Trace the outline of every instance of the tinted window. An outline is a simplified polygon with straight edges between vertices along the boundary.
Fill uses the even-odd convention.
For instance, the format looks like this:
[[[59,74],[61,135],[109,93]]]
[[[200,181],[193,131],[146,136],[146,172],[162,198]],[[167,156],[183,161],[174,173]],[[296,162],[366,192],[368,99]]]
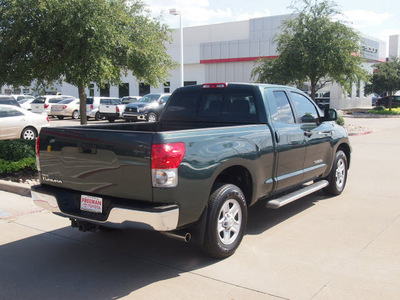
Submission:
[[[89,98],[89,96],[86,100],[86,103],[89,104],[93,104],[94,100],[93,98]]]
[[[291,92],[291,94],[294,104],[299,115],[302,123],[316,122],[318,120],[319,116],[315,107],[308,98],[300,94],[295,92]]]
[[[274,91],[273,93],[274,97],[274,101],[270,101],[271,117],[273,122],[279,122],[292,124],[296,122],[295,121],[291,105],[290,104],[287,96],[285,92],[283,91]]]
[[[196,120],[200,121],[202,120],[218,122],[226,122],[237,123],[241,122],[252,123],[256,123],[258,118],[253,90],[235,89],[219,89],[183,90],[174,94],[169,103],[165,112],[164,119],[172,121],[176,120],[191,121]]]
[[[51,98],[50,100],[49,98],[49,103],[57,103],[61,101],[63,99],[59,98]]]
[[[0,108],[0,118],[8,117],[21,116],[23,115],[23,113],[17,110],[10,108]]]

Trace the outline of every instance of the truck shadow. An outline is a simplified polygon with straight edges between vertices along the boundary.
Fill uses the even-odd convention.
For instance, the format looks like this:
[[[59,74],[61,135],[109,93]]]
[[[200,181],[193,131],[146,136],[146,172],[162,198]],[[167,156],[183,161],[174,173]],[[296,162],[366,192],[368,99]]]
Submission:
[[[260,234],[294,216],[306,210],[315,205],[316,202],[328,200],[331,198],[325,194],[321,191],[312,194],[307,196],[287,205],[275,210],[276,209],[267,209],[265,206],[265,201],[259,201],[248,209],[248,221],[246,234],[251,235],[255,235]]]
[[[32,227],[22,225],[32,236],[0,246],[0,276],[1,290],[0,299],[96,299],[118,299],[133,293],[136,298],[146,298],[153,284],[157,282],[156,291],[151,290],[152,295],[171,295],[177,288],[171,289],[170,285],[162,282],[180,276],[185,273],[190,273],[194,280],[203,278],[203,269],[214,264],[230,265],[237,260],[234,256],[221,261],[206,257],[197,247],[164,237],[161,233],[135,230],[117,230],[92,233],[84,232],[68,227],[35,235],[39,231]],[[276,211],[266,209],[262,202],[250,208],[247,234],[254,235],[262,233],[291,217],[313,206],[315,202],[328,198],[322,194],[317,193]],[[172,286],[179,286],[175,281]]]

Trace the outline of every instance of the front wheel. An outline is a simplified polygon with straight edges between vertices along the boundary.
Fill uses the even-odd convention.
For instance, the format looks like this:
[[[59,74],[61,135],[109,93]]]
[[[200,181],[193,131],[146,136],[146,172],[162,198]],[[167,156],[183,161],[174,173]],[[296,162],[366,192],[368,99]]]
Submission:
[[[72,114],[72,119],[78,119],[79,117],[79,111],[78,110],[74,110]]]
[[[206,229],[204,241],[202,247],[205,252],[215,258],[224,258],[228,257],[234,253],[240,244],[245,232],[247,224],[247,207],[245,198],[241,190],[237,186],[230,184],[225,184],[218,188],[211,195],[208,204],[208,211]]]
[[[102,119],[100,114],[101,113],[97,112],[95,114],[95,119],[96,121],[100,121]]]
[[[157,120],[157,116],[156,114],[152,112],[153,113],[149,113],[147,117],[147,121],[150,122],[156,122]]]
[[[348,162],[347,158],[345,154],[342,150],[336,152],[334,164],[330,173],[327,178],[329,185],[324,190],[325,193],[336,196],[336,195],[340,195],[343,191],[345,187],[347,179],[348,171]]]

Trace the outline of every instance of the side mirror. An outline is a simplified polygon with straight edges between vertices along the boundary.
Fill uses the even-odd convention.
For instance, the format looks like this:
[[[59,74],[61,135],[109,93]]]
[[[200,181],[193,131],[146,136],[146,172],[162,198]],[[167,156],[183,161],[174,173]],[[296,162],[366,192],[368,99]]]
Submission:
[[[334,109],[326,108],[324,111],[324,116],[322,117],[322,121],[336,121],[338,118],[338,114],[336,110]]]

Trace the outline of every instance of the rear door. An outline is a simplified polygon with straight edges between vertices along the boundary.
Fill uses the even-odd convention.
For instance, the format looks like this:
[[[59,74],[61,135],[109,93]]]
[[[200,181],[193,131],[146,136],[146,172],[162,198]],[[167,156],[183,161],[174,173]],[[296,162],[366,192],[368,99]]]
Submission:
[[[37,97],[31,104],[31,111],[35,113],[40,113],[44,112],[44,107],[46,99],[45,97]]]
[[[276,183],[275,190],[282,190],[300,182],[303,180],[303,167],[306,150],[306,145],[304,132],[301,128],[301,125],[296,122],[295,115],[286,90],[280,89],[273,90],[269,88],[265,90],[265,92],[269,107],[272,126],[274,130],[274,136],[276,147],[276,156],[275,175],[274,175]]]

